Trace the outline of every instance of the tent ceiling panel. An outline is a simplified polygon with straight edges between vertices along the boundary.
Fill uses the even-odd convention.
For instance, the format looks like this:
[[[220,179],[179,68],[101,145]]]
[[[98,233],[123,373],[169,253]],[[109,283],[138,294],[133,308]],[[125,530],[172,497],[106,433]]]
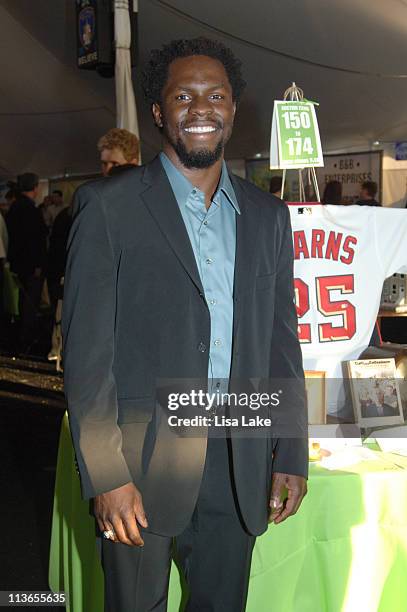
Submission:
[[[407,0],[250,0],[207,0],[201,3],[184,0],[139,0],[139,50],[142,64],[150,50],[174,38],[204,35],[221,39],[243,60],[244,72],[248,85],[237,116],[235,131],[227,150],[228,157],[248,157],[267,152],[273,99],[280,97],[292,80],[303,87],[307,98],[319,101],[318,115],[325,151],[346,147],[369,148],[373,141],[407,140],[407,78],[388,78],[407,73],[405,58],[407,54]],[[100,135],[115,124],[114,81],[101,79],[95,72],[78,71],[75,66],[75,4],[72,0],[0,0],[0,43],[1,65],[0,94],[0,127],[2,135],[0,174],[12,174],[30,169],[47,176],[98,170],[96,142]],[[138,68],[134,71],[144,160],[150,159],[160,146],[160,135],[153,125],[148,107],[142,98]]]

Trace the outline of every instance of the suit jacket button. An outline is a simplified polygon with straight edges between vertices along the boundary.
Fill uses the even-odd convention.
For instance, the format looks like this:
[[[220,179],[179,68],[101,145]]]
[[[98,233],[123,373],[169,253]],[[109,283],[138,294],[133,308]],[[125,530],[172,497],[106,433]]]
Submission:
[[[206,351],[206,345],[202,342],[200,342],[197,348],[198,348],[199,351],[203,353]]]

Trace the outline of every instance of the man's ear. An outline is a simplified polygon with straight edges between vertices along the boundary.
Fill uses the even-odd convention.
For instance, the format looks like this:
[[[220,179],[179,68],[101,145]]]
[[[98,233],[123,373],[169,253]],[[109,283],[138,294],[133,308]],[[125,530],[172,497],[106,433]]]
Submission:
[[[153,103],[152,107],[152,111],[155,123],[157,127],[162,128],[163,126],[162,118],[162,114],[160,106],[156,103]]]

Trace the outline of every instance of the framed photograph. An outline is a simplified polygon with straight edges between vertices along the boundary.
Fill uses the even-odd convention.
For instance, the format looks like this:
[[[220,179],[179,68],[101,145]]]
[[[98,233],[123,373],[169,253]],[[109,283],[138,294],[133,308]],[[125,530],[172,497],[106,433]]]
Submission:
[[[349,378],[356,421],[360,427],[370,427],[402,424],[404,421],[398,380],[396,376],[396,367],[394,358],[387,358],[383,359],[369,359],[355,360],[347,362]]]
[[[326,400],[325,377],[325,371],[304,371],[305,379],[305,385],[307,397],[308,415],[308,425],[322,425],[326,423]]]

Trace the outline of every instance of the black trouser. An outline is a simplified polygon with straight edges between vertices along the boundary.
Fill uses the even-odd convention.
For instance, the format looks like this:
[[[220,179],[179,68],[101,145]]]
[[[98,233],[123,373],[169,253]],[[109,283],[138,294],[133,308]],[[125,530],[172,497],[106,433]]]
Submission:
[[[20,350],[27,350],[33,342],[39,337],[38,326],[38,314],[40,305],[43,282],[43,277],[36,277],[34,274],[27,277],[19,277],[23,288],[20,292],[20,315],[21,319],[20,328]]]
[[[140,612],[157,611],[164,612],[167,608],[167,593],[171,560],[174,544],[176,557],[182,569],[187,582],[190,594],[186,609],[189,612],[242,612],[245,608],[251,559],[255,538],[247,533],[241,523],[235,501],[230,472],[230,452],[228,440],[221,438],[209,438],[204,474],[197,503],[191,520],[185,531],[174,539],[153,534],[143,531],[144,548],[136,548],[102,539],[102,560],[105,577],[105,612]]]

